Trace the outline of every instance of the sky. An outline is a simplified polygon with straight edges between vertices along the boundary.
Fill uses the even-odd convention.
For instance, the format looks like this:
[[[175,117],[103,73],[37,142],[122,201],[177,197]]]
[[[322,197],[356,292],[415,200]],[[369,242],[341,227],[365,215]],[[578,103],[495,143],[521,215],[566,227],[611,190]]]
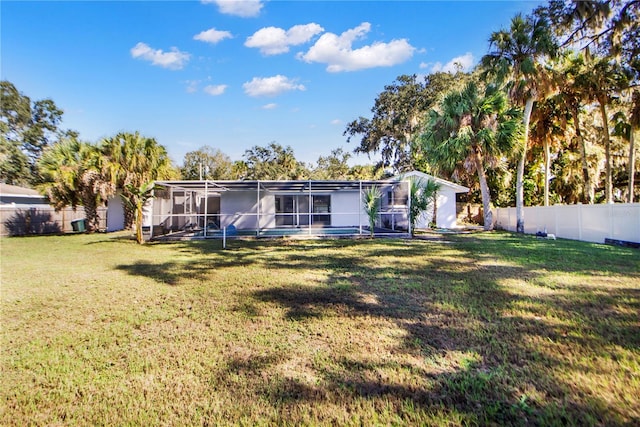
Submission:
[[[208,144],[238,161],[248,148],[276,143],[292,148],[298,160],[312,162],[338,148],[351,153],[359,141],[348,142],[343,134],[348,123],[361,117],[370,118],[376,97],[400,75],[424,75],[437,71],[455,71],[455,63],[467,70],[476,65],[488,50],[490,33],[505,28],[516,13],[528,13],[541,2],[519,1],[235,1],[19,1],[3,0],[0,4],[0,78],[12,82],[20,92],[34,100],[50,98],[64,111],[62,128],[77,130],[82,140],[92,142],[124,132],[138,132],[163,144],[176,165],[181,165],[185,154]],[[351,159],[352,164],[374,162],[362,154]]]

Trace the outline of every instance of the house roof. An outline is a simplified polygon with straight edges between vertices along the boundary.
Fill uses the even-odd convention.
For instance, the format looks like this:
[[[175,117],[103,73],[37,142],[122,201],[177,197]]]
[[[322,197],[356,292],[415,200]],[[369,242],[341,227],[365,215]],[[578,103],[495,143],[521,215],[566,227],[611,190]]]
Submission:
[[[411,171],[394,177],[394,179],[400,180],[405,179],[409,177],[416,177],[425,180],[432,180],[439,184],[452,190],[456,193],[465,193],[469,191],[469,188],[452,182],[441,178],[435,177],[431,175],[418,171]]]
[[[7,195],[32,196],[43,197],[38,191],[33,189],[2,183],[0,183],[0,195]]]
[[[259,189],[269,191],[305,192],[312,191],[316,192],[346,190],[356,190],[373,186],[397,185],[399,180],[378,180],[360,181],[338,180],[240,180],[233,181],[229,180],[221,180],[217,181],[211,180],[186,180],[184,181],[156,181],[157,185],[185,190],[196,191],[218,192],[235,191],[247,191]]]
[[[9,204],[14,205],[26,206],[47,204],[46,198],[37,191],[32,189],[6,184],[0,182],[0,205],[7,205]]]

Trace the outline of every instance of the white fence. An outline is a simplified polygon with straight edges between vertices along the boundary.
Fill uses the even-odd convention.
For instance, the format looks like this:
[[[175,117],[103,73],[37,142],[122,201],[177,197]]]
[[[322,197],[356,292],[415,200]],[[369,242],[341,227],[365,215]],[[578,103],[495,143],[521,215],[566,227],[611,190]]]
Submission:
[[[606,238],[630,242],[640,243],[640,203],[627,204],[573,205],[557,205],[545,207],[524,207],[524,213],[525,233],[530,234],[545,230],[549,233],[553,233],[556,237],[577,240],[599,243],[604,243]],[[495,223],[496,228],[512,231],[516,231],[516,208],[496,208]]]

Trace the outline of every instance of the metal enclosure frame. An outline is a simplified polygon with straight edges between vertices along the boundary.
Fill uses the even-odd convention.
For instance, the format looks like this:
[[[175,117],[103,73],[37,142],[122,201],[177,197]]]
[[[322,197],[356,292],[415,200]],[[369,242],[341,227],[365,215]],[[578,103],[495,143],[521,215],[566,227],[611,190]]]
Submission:
[[[368,232],[368,221],[363,211],[362,194],[367,188],[378,187],[382,192],[380,213],[374,231],[376,235],[390,234],[395,235],[411,234],[409,217],[410,203],[410,186],[408,181],[398,180],[345,181],[340,180],[254,181],[195,181],[157,181],[145,220],[147,238],[155,239],[214,238],[241,236],[253,236],[257,237],[286,235],[295,236],[359,235]],[[308,200],[305,212],[284,213],[275,211],[275,196],[299,196]],[[304,225],[290,226],[277,226],[275,218],[288,215],[305,216]],[[313,196],[331,196],[327,212],[313,212]],[[329,225],[319,226],[313,219],[320,215],[329,218]],[[238,205],[232,207],[231,199]]]

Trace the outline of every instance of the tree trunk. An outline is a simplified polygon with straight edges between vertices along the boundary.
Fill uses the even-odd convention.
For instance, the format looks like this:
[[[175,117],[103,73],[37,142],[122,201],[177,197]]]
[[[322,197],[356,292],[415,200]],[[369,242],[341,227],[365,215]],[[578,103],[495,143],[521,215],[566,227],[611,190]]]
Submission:
[[[126,203],[124,205],[124,229],[131,230],[135,222],[135,209],[134,209]],[[132,195],[129,191],[123,189],[122,196],[129,200],[133,200]]]
[[[137,201],[136,205],[137,205],[135,213],[135,218],[136,240],[138,244],[144,243],[143,235],[142,231],[143,209],[143,204]]]
[[[489,231],[493,229],[492,215],[491,206],[491,198],[485,174],[484,167],[481,154],[475,149],[474,158],[476,165],[476,170],[478,175],[481,191],[481,196],[482,196],[484,215],[483,213],[484,221],[484,230]]]
[[[634,133],[635,129],[631,126],[630,133],[629,142],[630,146],[629,157],[629,172],[628,195],[628,203],[634,203],[634,186],[635,164],[635,154]]]
[[[516,182],[516,215],[517,219],[516,230],[519,233],[524,233],[524,173],[526,158],[526,153],[528,145],[529,133],[529,126],[534,100],[533,96],[527,99],[525,104],[523,120],[524,130],[523,143],[521,156],[518,163]]]
[[[97,213],[97,207],[94,200],[90,199],[83,202],[83,206],[85,214],[86,230],[87,232],[91,233],[95,231],[99,228],[99,221]]]
[[[98,229],[99,225],[97,210],[96,196],[93,193],[92,188],[84,188],[81,193],[82,203],[85,216],[86,231],[90,233],[95,231]]]
[[[434,228],[438,228],[437,221],[437,203],[438,195],[437,191],[435,195],[434,195],[432,200],[433,206],[432,225],[433,223]]]
[[[579,144],[582,164],[583,177],[584,181],[583,200],[584,204],[592,204],[594,199],[593,188],[590,177],[586,149],[586,145],[581,132],[578,107],[577,106],[573,108],[573,115],[575,126],[576,135]]]
[[[544,167],[545,171],[544,176],[545,181],[544,184],[544,206],[549,206],[549,184],[550,170],[549,172],[550,166],[550,149],[549,144],[547,139],[544,139],[543,143],[544,147],[544,159],[545,163]]]
[[[605,203],[613,203],[612,175],[611,158],[611,144],[608,125],[608,116],[607,116],[605,100],[600,99],[598,100],[603,123],[603,129],[605,140],[605,171],[606,175],[605,180]]]

